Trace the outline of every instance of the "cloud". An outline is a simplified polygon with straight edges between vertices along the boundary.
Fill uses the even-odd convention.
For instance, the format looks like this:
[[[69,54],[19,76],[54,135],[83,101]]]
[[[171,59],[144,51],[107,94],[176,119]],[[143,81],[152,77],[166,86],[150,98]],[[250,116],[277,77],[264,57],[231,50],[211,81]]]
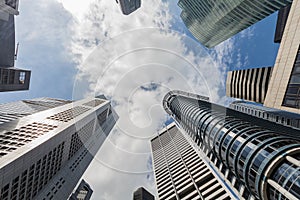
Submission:
[[[74,86],[73,97],[77,99],[86,96],[91,96],[103,93],[111,99],[120,118],[115,128],[111,133],[97,155],[95,160],[85,175],[85,179],[94,187],[94,199],[132,199],[132,193],[137,187],[144,186],[155,194],[155,188],[152,169],[150,164],[151,160],[150,139],[161,129],[169,118],[162,107],[162,99],[167,92],[174,89],[179,89],[208,96],[215,102],[223,101],[220,91],[224,90],[223,82],[226,70],[232,62],[233,40],[228,41],[209,52],[192,39],[183,34],[170,30],[178,16],[173,16],[169,11],[176,6],[176,2],[166,2],[157,0],[151,1],[143,1],[141,9],[128,16],[122,15],[119,7],[110,1],[97,1],[93,2],[84,19],[78,20],[73,30],[71,50],[73,54],[73,61],[77,63],[78,72]]]

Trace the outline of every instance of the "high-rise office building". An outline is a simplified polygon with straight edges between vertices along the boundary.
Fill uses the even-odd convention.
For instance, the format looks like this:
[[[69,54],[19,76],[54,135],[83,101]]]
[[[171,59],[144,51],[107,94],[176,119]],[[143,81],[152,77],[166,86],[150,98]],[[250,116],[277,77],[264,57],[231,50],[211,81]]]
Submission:
[[[17,102],[15,108],[12,106],[10,111],[7,105],[0,106],[3,110],[4,115],[8,110],[16,118],[4,123],[0,124],[0,200],[17,199],[35,199],[40,200],[47,199],[68,199],[71,193],[116,122],[118,117],[112,108],[108,100],[97,98],[89,98],[71,103],[68,101],[49,99],[42,99],[30,101]],[[20,108],[20,116],[13,112]],[[36,113],[28,115],[28,113],[32,109]],[[36,112],[38,110],[45,110]]]
[[[7,21],[9,17],[9,15],[18,15],[19,13],[18,8],[19,4],[19,0],[0,0],[0,20],[3,20]]]
[[[133,196],[133,200],[155,200],[154,196],[144,188],[142,187],[138,188],[134,193]]]
[[[89,184],[86,181],[82,180],[76,190],[71,196],[69,199],[70,200],[89,200],[91,198],[93,191]]]
[[[278,10],[286,6],[292,2],[292,0],[276,0],[272,1],[268,0],[245,0],[225,1],[205,0],[201,1],[179,0],[178,4],[182,9],[181,17],[186,26],[197,40],[205,46],[209,48],[213,47],[252,25],[268,16]]]
[[[0,66],[1,68],[6,67],[6,68],[15,66],[14,65],[15,55],[15,22],[14,17],[13,15],[9,15],[9,17],[7,21],[3,20],[0,19],[0,47],[1,45],[0,54]]]
[[[191,97],[189,93],[175,91],[171,91],[165,97],[163,101],[164,108],[173,118],[193,141],[199,146],[199,151],[203,152],[210,160],[211,165],[220,176],[230,185],[232,190],[240,195],[239,199],[286,199],[295,200],[300,199],[300,140],[294,136],[299,135],[299,131],[289,127],[285,127],[269,121],[242,113],[228,108],[205,101],[200,98]]]
[[[293,0],[290,10],[288,18],[285,26],[283,35],[276,60],[273,70],[268,89],[264,105],[268,107],[294,112],[300,114],[300,48],[300,0]]]
[[[180,130],[176,127],[175,123],[172,123],[158,133],[156,137],[151,140],[153,163],[154,172],[159,199],[181,200],[192,199],[208,199],[215,200],[236,199],[235,194],[230,191],[226,183],[222,181],[210,166],[209,162],[198,154],[194,147]]]
[[[269,81],[271,77],[273,67],[264,67],[262,68],[254,68],[250,69],[242,70],[229,71],[227,74],[226,89],[226,95],[230,97],[243,99],[259,103],[264,103],[265,97],[268,89]]]
[[[246,114],[254,116],[271,121],[275,123],[294,128],[300,130],[300,115],[295,113],[289,112],[283,110],[279,110],[274,108],[270,108],[263,106],[262,105],[249,102],[241,101],[235,101],[230,104],[230,108]],[[299,136],[300,138],[300,133]]]
[[[0,104],[0,125],[4,123],[10,122],[17,119],[21,118],[25,116],[31,115],[35,113],[53,108],[71,103],[72,103],[72,101],[59,99],[47,98],[36,98],[38,99],[25,100],[14,102],[2,104]]]
[[[141,0],[117,0],[117,3],[120,3],[120,5],[122,12],[124,15],[128,15],[135,11],[139,8],[141,7]]]
[[[8,19],[4,20],[0,18],[0,75],[0,92],[11,91],[28,90],[29,88],[31,72],[27,70],[15,68],[15,34],[14,15],[8,13]]]

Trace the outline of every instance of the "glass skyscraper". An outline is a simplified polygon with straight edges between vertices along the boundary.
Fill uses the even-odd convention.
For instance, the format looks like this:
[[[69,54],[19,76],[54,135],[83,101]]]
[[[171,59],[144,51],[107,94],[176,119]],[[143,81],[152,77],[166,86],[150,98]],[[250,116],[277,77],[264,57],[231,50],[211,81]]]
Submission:
[[[122,12],[124,15],[128,15],[135,11],[141,7],[141,0],[117,0],[117,3],[120,3],[120,5]]]
[[[209,158],[214,169],[230,184],[232,189],[240,194],[242,199],[289,199],[295,200],[300,199],[300,141],[291,135],[299,134],[299,131],[289,127],[277,129],[272,122],[242,113],[235,110],[214,104],[185,92],[175,91],[171,91],[165,97],[163,101],[164,108],[173,118],[193,141],[198,145],[200,150]]]
[[[23,101],[0,105],[0,117],[1,121],[0,128],[0,200],[27,199],[48,200],[53,199],[68,199],[68,198],[99,149],[112,129],[118,118],[115,112],[112,108],[108,100],[95,97],[73,102],[56,99],[45,98]]]
[[[229,0],[223,1],[207,0],[195,1],[185,0],[179,0],[178,4],[182,9],[181,17],[186,26],[197,40],[205,46],[209,48],[213,47],[252,25],[268,16],[278,10],[293,2],[290,0],[233,0],[235,1]]]

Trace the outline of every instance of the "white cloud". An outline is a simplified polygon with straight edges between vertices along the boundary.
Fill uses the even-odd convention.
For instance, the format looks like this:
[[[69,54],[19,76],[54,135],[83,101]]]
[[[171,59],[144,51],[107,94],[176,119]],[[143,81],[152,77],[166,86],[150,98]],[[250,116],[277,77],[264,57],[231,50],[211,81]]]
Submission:
[[[223,79],[228,65],[232,63],[232,52],[234,48],[232,39],[217,47],[209,54],[194,41],[176,32],[168,30],[172,25],[174,19],[179,19],[169,12],[169,8],[177,6],[175,1],[166,2],[158,0],[148,1],[143,1],[140,9],[128,16],[122,15],[119,7],[114,1],[98,0],[88,5],[91,1],[86,2],[82,0],[75,4],[69,0],[42,0],[38,1],[22,0],[24,12],[18,27],[20,29],[19,36],[23,40],[24,50],[20,51],[20,60],[25,59],[28,66],[35,66],[33,73],[37,72],[38,67],[43,70],[33,80],[39,79],[39,83],[46,79],[45,84],[34,84],[53,90],[51,94],[56,94],[65,83],[58,81],[67,77],[69,82],[73,81],[69,74],[73,62],[77,63],[78,75],[74,84],[74,98],[103,93],[111,98],[120,117],[117,126],[108,138],[85,175],[86,179],[94,190],[93,199],[103,199],[107,200],[122,199],[132,199],[132,193],[137,187],[144,186],[155,194],[152,170],[149,165],[150,155],[150,144],[149,140],[163,125],[167,117],[161,106],[162,98],[169,90],[180,89],[210,96],[214,102],[224,101],[220,94],[220,90],[224,89]],[[45,85],[50,82],[54,86]],[[154,83],[157,87],[151,88]],[[39,92],[44,91],[40,87]],[[72,16],[65,9],[71,12]],[[70,54],[65,53],[69,50]]]
[[[219,46],[210,54],[195,41],[174,31],[167,30],[172,26],[173,17],[169,12],[169,7],[174,6],[175,2],[166,3],[158,0],[142,2],[142,8],[128,16],[122,15],[118,7],[113,6],[112,2],[99,0],[94,3],[85,18],[79,21],[74,28],[72,51],[79,70],[74,89],[74,98],[102,93],[111,98],[120,117],[116,127],[100,150],[85,177],[94,189],[94,199],[131,199],[133,191],[140,186],[145,186],[155,194],[152,170],[149,166],[149,158],[151,154],[149,140],[163,125],[166,120],[167,116],[162,107],[162,99],[167,92],[174,89],[179,89],[209,96],[216,102],[224,101],[219,94],[224,86],[223,81],[227,65],[231,63],[232,52],[234,48],[232,39]],[[86,90],[82,89],[81,84],[87,85]]]

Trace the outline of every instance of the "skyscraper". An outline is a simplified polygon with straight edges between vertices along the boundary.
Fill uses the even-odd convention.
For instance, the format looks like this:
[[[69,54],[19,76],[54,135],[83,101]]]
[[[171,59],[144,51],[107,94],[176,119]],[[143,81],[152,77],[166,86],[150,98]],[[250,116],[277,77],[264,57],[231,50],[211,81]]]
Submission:
[[[141,7],[141,0],[117,0],[117,3],[120,3],[120,5],[122,12],[124,15],[128,15],[135,11],[139,8]]]
[[[229,190],[227,184],[223,182],[210,166],[209,162],[200,156],[194,148],[195,148],[184,135],[176,126],[175,123],[172,123],[158,133],[158,136],[154,137],[151,141],[153,164],[157,190],[158,191],[159,199],[172,199],[176,200],[183,199],[209,199],[213,200],[217,199],[221,200],[230,199],[238,199],[236,195]]]
[[[18,15],[19,13],[18,8],[19,4],[19,0],[0,0],[0,20],[8,20],[9,15]]]
[[[6,14],[8,15],[7,19],[0,19],[0,76],[0,92],[8,91],[27,90],[29,89],[30,80],[31,72],[27,70],[15,68],[15,26],[14,15],[10,14]],[[11,2],[10,0],[6,2]]]
[[[10,122],[17,119],[21,118],[25,116],[31,115],[35,113],[53,108],[71,103],[73,101],[57,99],[49,98],[36,98],[38,99],[25,100],[14,102],[2,104],[0,104],[0,125],[4,123]]]
[[[133,196],[133,200],[155,200],[154,196],[144,188],[142,187],[138,188],[134,193]]]
[[[264,105],[268,107],[293,112],[300,114],[300,48],[300,0],[293,0],[290,10],[288,18],[285,26],[283,35],[274,67],[270,81]]]
[[[83,180],[82,180],[76,190],[71,196],[69,199],[70,200],[89,200],[91,198],[93,191],[88,183]]]
[[[20,117],[15,113],[16,118],[4,123],[0,124],[0,200],[17,199],[67,199],[73,190],[77,183],[99,149],[116,122],[118,117],[112,108],[108,100],[97,98],[89,98],[71,103],[68,101],[49,99],[44,99],[29,101],[18,102],[14,105],[20,109]],[[30,109],[38,111],[33,114],[27,115]],[[3,113],[10,109],[3,105]],[[12,110],[18,110],[12,107]]]
[[[262,68],[255,68],[243,70],[238,70],[230,71],[227,73],[226,90],[226,95],[230,97],[243,99],[259,103],[264,103],[265,98],[268,88],[269,82],[272,72],[273,67],[264,67]]]
[[[199,146],[199,151],[203,152],[210,160],[211,165],[215,170],[227,183],[231,185],[231,189],[241,195],[243,199],[291,199],[295,200],[300,199],[300,156],[300,140],[294,136],[299,135],[299,131],[288,127],[282,127],[278,129],[275,123],[214,104],[199,98],[192,97],[189,93],[175,91],[171,91],[165,97],[163,101],[164,108],[173,118],[193,141]]]
[[[277,124],[280,124],[284,126],[288,126],[300,130],[300,115],[295,113],[288,112],[283,110],[279,110],[274,108],[269,108],[264,106],[249,102],[241,101],[235,101],[230,104],[230,108],[246,114],[258,117],[266,120],[271,121]],[[300,138],[300,133],[299,136]]]
[[[197,40],[205,46],[209,48],[213,47],[252,25],[268,16],[278,10],[293,2],[290,0],[276,0],[272,1],[268,0],[246,0],[224,1],[205,0],[201,1],[179,0],[178,4],[182,10],[181,17],[186,26]]]

